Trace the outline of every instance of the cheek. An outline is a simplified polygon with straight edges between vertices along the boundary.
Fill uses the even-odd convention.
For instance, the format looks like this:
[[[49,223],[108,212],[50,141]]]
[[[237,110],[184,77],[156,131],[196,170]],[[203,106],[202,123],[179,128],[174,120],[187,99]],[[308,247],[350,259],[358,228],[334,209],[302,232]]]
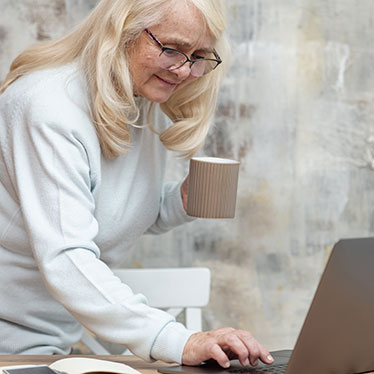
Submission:
[[[148,80],[150,75],[158,69],[157,65],[155,62],[157,57],[150,53],[148,49],[143,47],[142,45],[135,45],[133,50],[129,57],[130,64],[129,65],[130,71],[134,84],[140,84],[145,81]]]
[[[144,71],[155,71],[159,68],[158,67],[155,61],[155,57],[152,55],[143,55],[138,61],[139,70]]]
[[[136,58],[131,61],[130,69],[130,73],[132,77],[134,87],[134,91],[139,93],[139,89],[141,91],[142,86],[147,83],[158,70],[154,63],[154,59],[150,56],[144,56],[140,59],[136,59]]]

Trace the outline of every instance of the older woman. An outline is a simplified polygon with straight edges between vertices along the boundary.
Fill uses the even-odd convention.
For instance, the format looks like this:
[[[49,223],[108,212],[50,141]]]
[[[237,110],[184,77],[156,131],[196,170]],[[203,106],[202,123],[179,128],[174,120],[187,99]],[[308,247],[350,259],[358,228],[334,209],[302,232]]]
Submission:
[[[223,34],[225,23],[222,1],[215,0],[102,0],[89,16],[77,29],[61,40],[38,45],[27,50],[15,59],[1,89],[0,104],[0,332],[0,353],[41,354],[66,354],[81,337],[81,324],[106,340],[127,345],[134,354],[148,360],[157,359],[194,365],[211,358],[228,367],[230,358],[238,357],[243,365],[256,364],[258,359],[271,364],[272,357],[248,332],[228,328],[202,333],[187,330],[166,313],[149,307],[143,295],[136,295],[111,272],[110,267],[120,261],[124,253],[143,233],[161,233],[190,220],[184,209],[187,182],[163,184],[166,149],[177,151],[189,157],[202,145],[208,130],[223,69],[219,66],[226,55]]]

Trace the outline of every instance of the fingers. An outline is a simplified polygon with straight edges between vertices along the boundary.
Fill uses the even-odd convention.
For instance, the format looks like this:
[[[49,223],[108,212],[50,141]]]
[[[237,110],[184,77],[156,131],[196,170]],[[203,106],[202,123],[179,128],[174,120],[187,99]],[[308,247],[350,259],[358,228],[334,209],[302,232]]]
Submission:
[[[188,186],[189,176],[187,176],[181,186],[181,196],[184,210],[187,211],[187,207],[188,191]]]
[[[221,329],[193,334],[187,342],[183,353],[182,362],[186,365],[197,365],[204,361],[211,359],[216,360],[222,367],[226,368],[230,366],[229,359],[237,358],[243,366],[256,366],[260,360],[267,364],[271,364],[273,360],[268,350],[263,347],[256,340],[248,331],[241,330],[237,330],[230,328]]]
[[[257,341],[248,331],[239,330],[238,335],[245,346],[247,350],[250,363],[253,367],[257,365],[259,359],[266,364],[270,364],[274,361],[268,350],[267,350],[259,343]],[[243,364],[241,360],[239,361]]]
[[[190,336],[184,348],[182,359],[182,364],[192,366],[201,364],[201,363],[210,359],[213,359],[219,363],[223,367],[230,367],[229,359],[218,343],[214,332],[199,332]]]
[[[220,343],[224,346],[227,345],[230,351],[234,353],[235,354],[234,356],[238,358],[240,362],[243,366],[249,366],[250,362],[248,356],[248,348],[238,335],[235,334],[235,332],[231,332],[226,335],[223,336],[223,341]]]
[[[269,351],[263,348],[263,350],[260,357],[261,361],[267,364],[272,364],[274,361],[274,359],[269,352]]]
[[[230,366],[230,362],[229,359],[222,349],[218,344],[214,344],[211,348],[211,358],[212,358],[218,362],[218,364],[224,368],[228,368]]]

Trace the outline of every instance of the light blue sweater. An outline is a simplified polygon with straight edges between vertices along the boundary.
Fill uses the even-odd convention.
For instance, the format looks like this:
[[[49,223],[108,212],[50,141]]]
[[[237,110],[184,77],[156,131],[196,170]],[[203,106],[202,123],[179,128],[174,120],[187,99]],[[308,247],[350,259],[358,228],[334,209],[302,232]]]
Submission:
[[[128,248],[144,233],[161,233],[190,220],[182,206],[179,183],[163,183],[166,159],[166,151],[156,135],[146,127],[131,129],[133,145],[129,153],[115,159],[102,158],[97,137],[89,115],[87,91],[83,75],[74,63],[63,67],[32,73],[17,80],[0,97],[0,354],[66,354],[80,338],[83,325],[104,339],[127,345],[133,353],[146,360],[155,359],[180,362],[184,346],[192,331],[188,331],[168,314],[149,307],[144,296],[136,295],[111,272],[110,267],[122,261]],[[155,127],[161,131],[172,123],[157,109],[154,115]],[[144,119],[139,119],[139,125],[144,125]]]

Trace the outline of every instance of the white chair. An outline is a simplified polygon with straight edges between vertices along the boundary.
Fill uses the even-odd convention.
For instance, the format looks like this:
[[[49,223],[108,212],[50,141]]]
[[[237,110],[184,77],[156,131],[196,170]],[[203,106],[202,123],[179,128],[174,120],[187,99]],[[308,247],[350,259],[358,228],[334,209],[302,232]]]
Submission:
[[[114,274],[132,289],[134,293],[143,293],[147,298],[150,306],[163,309],[175,317],[185,311],[185,324],[187,328],[198,331],[202,331],[202,321],[201,308],[207,305],[209,301],[210,287],[210,270],[207,268],[166,268],[162,269],[120,269],[114,270]],[[84,331],[81,341],[93,354],[102,355],[108,355],[112,354],[90,333],[85,330]],[[129,350],[125,350],[122,354],[129,354]]]

